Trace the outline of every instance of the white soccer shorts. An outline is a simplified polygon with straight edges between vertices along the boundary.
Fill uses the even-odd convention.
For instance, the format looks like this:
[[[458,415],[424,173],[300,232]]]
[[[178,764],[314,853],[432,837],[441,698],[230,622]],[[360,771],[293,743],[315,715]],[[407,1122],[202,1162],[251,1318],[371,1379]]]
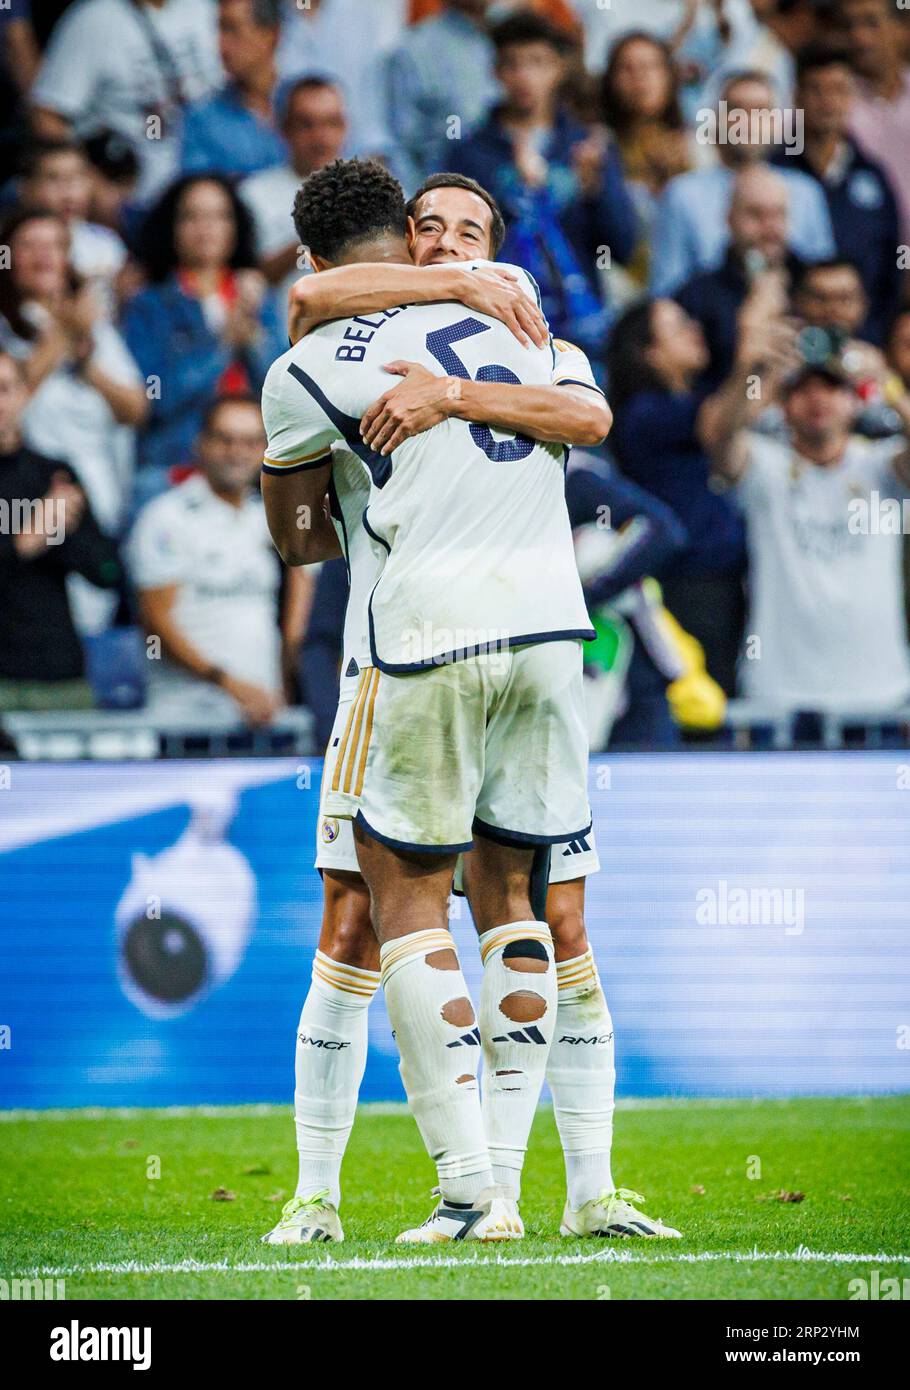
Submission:
[[[590,833],[591,817],[587,794],[588,749],[585,720],[581,644],[572,640],[532,645],[473,657],[413,675],[395,676],[368,667],[360,674],[352,703],[336,721],[323,774],[320,840],[329,851],[341,835],[332,822],[355,817],[369,833],[394,848],[441,853],[471,849],[474,833],[516,844],[573,844]]]
[[[333,788],[339,793],[346,783],[352,790],[357,784],[355,765],[352,760],[352,736],[355,700],[362,695],[367,677],[372,668],[364,667],[358,676],[342,677],[336,714],[325,755],[320,790],[320,804],[316,835],[315,868],[360,873],[355,847],[352,821],[327,813],[325,803],[327,792]]]

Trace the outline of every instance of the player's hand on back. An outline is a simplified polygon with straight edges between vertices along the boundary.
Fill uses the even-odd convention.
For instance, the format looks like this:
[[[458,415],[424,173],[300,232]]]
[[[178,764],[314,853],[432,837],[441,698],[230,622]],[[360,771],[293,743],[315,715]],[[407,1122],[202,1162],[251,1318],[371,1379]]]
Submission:
[[[547,324],[540,309],[528,296],[513,273],[503,268],[490,266],[464,271],[464,289],[458,299],[468,307],[500,320],[523,346],[545,347],[550,339]]]
[[[384,370],[404,378],[402,382],[379,397],[363,415],[360,428],[363,441],[377,453],[388,455],[406,440],[431,428],[446,419],[450,412],[447,406],[461,392],[458,378],[434,375],[420,364],[399,360],[385,364]]]

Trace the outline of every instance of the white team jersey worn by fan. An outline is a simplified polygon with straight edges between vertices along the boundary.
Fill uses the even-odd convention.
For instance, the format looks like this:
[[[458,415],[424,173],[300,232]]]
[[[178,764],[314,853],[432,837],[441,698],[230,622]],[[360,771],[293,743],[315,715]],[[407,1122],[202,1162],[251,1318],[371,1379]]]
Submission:
[[[781,706],[855,711],[896,708],[910,696],[910,673],[901,568],[903,538],[898,524],[875,525],[878,512],[899,512],[908,491],[895,474],[892,462],[905,446],[898,438],[875,441],[852,437],[840,463],[822,468],[801,457],[787,443],[754,434],[749,436],[749,468],[734,492],[746,518],[751,597],[749,632],[760,639],[760,660],[742,659],[740,673],[747,696]]]
[[[338,755],[358,688],[360,669],[364,663],[363,638],[364,625],[357,616],[365,614],[368,595],[378,578],[385,552],[378,556],[360,520],[369,499],[369,476],[358,458],[343,446],[333,445],[330,493],[333,520],[348,565],[350,589],[345,624],[338,711],[326,751],[322,784],[323,797],[332,784],[338,763]],[[315,868],[360,873],[351,820],[327,814],[322,805],[316,828]],[[553,884],[588,876],[600,870],[593,829],[567,843],[553,847],[549,878]],[[557,339],[553,341],[552,385],[578,385],[600,393],[586,354],[572,343]],[[461,891],[459,860],[455,880],[456,891]],[[344,767],[337,777],[343,787]]]
[[[178,627],[204,657],[233,676],[274,692],[280,688],[280,634],[277,621],[280,568],[268,529],[261,497],[253,492],[236,508],[215,494],[203,475],[197,473],[150,502],[141,510],[125,550],[132,581],[139,590],[178,586],[173,614]],[[210,709],[236,715],[236,705],[229,695],[165,659],[148,663],[148,702],[160,712]]]

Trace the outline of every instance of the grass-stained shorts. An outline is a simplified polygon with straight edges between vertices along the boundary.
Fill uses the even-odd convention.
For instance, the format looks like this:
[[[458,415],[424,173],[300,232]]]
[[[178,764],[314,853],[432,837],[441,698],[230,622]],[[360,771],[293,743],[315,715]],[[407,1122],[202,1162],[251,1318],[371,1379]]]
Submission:
[[[471,849],[474,833],[516,844],[559,844],[586,838],[592,825],[587,792],[588,743],[585,724],[581,642],[567,639],[478,655],[409,675],[391,675],[369,666],[360,672],[351,700],[342,699],[327,753],[323,777],[320,838],[330,852],[335,820],[355,819],[373,836],[395,848],[441,853]]]

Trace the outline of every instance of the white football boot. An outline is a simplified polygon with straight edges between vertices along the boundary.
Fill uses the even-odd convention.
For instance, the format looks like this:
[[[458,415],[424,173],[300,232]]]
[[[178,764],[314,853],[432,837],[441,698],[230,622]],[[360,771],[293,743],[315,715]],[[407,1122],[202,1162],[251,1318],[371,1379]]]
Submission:
[[[466,1240],[493,1242],[520,1239],[525,1234],[517,1203],[504,1188],[495,1185],[481,1192],[473,1205],[450,1206],[441,1197],[434,1211],[421,1226],[405,1231],[398,1235],[395,1242],[404,1244],[437,1243]],[[439,1195],[439,1189],[434,1189],[434,1195]]]
[[[307,1198],[293,1197],[283,1207],[280,1220],[273,1229],[261,1238],[262,1243],[270,1245],[285,1245],[311,1243],[339,1243],[343,1241],[344,1235],[336,1207],[328,1201],[329,1193],[327,1189]]]
[[[679,1231],[645,1215],[634,1206],[633,1202],[645,1202],[643,1195],[622,1187],[611,1192],[604,1192],[575,1211],[566,1203],[559,1232],[562,1236],[624,1238],[638,1237],[651,1238],[682,1238]]]

